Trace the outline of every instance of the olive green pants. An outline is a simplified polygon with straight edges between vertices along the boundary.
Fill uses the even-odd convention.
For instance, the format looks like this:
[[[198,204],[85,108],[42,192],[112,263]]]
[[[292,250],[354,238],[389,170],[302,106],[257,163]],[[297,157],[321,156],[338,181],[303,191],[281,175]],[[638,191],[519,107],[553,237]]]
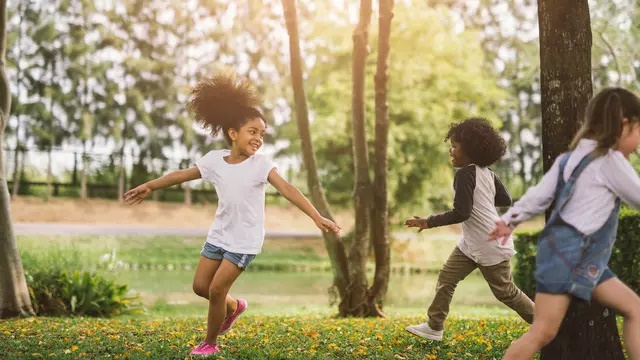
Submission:
[[[497,299],[516,312],[528,323],[533,323],[533,301],[515,285],[512,278],[510,260],[504,261],[496,265],[486,266],[479,265],[455,247],[448,259],[439,273],[434,299],[428,309],[428,326],[435,330],[442,330],[444,322],[448,314],[451,301],[457,284],[468,276],[474,269],[479,268],[494,295]]]

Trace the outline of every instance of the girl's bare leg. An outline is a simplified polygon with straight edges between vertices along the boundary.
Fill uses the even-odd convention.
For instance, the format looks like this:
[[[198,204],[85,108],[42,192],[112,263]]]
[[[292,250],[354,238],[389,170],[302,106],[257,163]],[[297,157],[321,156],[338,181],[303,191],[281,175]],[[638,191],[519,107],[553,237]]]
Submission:
[[[539,351],[555,337],[562,322],[571,300],[570,295],[560,294],[537,293],[535,298],[534,315],[533,323],[530,329],[521,337],[510,345],[502,360],[530,360]]]

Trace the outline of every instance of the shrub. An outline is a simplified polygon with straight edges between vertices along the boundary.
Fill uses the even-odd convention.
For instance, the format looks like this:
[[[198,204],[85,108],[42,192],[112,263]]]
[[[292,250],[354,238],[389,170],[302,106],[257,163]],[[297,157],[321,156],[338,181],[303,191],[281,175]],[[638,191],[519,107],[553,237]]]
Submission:
[[[128,285],[120,285],[98,274],[86,271],[43,268],[26,271],[27,284],[34,309],[37,315],[54,315],[58,316],[73,315],[79,315],[99,317],[105,317],[128,313],[140,309],[138,297],[128,295]]]
[[[640,277],[636,274],[640,274],[640,247],[638,243],[640,236],[640,213],[625,207],[623,207],[620,213],[617,237],[610,261],[610,266],[614,273],[633,290],[638,294],[640,291]],[[533,298],[535,291],[535,281],[534,277],[536,250],[537,242],[539,237],[540,231],[516,232],[515,248],[517,252],[515,256],[515,266],[513,274],[515,283],[529,296]]]
[[[95,272],[84,270],[89,266],[87,260],[76,251],[65,251],[61,249],[57,251],[53,250],[40,253],[22,252],[23,263],[31,300],[37,315],[49,315],[64,316],[77,315],[105,317],[134,312],[142,309],[138,296],[129,294],[128,285],[120,285]]]
[[[532,299],[534,298],[536,287],[536,283],[534,278],[537,241],[539,237],[540,231],[523,231],[516,233],[514,244],[516,252],[515,259],[515,267],[513,271],[513,275],[514,281],[519,288]]]

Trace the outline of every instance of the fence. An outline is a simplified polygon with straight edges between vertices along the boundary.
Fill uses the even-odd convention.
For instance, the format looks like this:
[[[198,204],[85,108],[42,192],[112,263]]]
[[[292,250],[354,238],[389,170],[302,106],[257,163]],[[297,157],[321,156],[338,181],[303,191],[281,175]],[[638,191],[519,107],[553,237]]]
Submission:
[[[84,176],[86,180],[86,197],[93,198],[118,199],[124,191],[172,170],[181,169],[195,165],[191,159],[163,159],[135,156],[129,153],[122,154],[116,153],[109,154],[91,153],[60,149],[55,149],[51,152],[29,149],[16,152],[12,149],[5,149],[5,176],[8,180],[9,190],[12,194],[45,197],[49,196],[62,197],[81,197],[83,169],[86,165]],[[195,203],[216,203],[217,197],[212,185],[202,180],[197,180],[189,183],[153,192],[153,199],[160,201]],[[267,192],[269,202],[277,201],[280,196],[278,192]],[[19,179],[18,185],[15,179]]]

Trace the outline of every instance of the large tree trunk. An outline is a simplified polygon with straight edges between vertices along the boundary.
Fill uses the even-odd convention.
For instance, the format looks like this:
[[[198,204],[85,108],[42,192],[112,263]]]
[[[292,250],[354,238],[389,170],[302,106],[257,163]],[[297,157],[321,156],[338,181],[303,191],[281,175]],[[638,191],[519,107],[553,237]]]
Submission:
[[[0,0],[0,275],[0,318],[29,315],[34,313],[31,304],[26,282],[13,230],[10,211],[9,194],[5,176],[3,151],[4,133],[9,117],[11,106],[11,97],[8,82],[5,71],[6,37],[6,0]]]
[[[311,195],[311,201],[321,214],[328,218],[333,219],[331,212],[318,176],[316,163],[309,126],[308,111],[303,82],[303,75],[299,42],[297,18],[295,0],[282,0],[283,7],[289,39],[291,77],[294,96],[296,120],[300,137],[303,163],[306,169],[308,188]],[[341,239],[332,232],[323,232],[323,238],[329,255],[334,277],[334,284],[337,289],[340,300],[344,299],[347,292],[347,286],[350,282],[349,275],[349,268],[345,248]]]
[[[381,309],[388,287],[390,268],[390,252],[388,226],[387,180],[388,170],[388,116],[387,93],[391,24],[393,13],[394,0],[379,0],[379,29],[377,67],[375,78],[375,141],[374,193],[372,215],[372,230],[371,239],[373,246],[375,258],[375,270],[373,284],[369,292],[369,309],[376,308],[379,304]]]
[[[587,0],[538,0],[540,40],[543,164],[545,172],[549,169],[558,155],[567,150],[569,143],[579,127],[579,120],[592,94],[591,71],[591,37],[589,9]],[[594,302],[591,306],[575,304],[575,300],[570,307],[558,334],[554,341],[542,350],[541,359],[591,359],[595,360],[616,359],[624,359],[614,315]]]

